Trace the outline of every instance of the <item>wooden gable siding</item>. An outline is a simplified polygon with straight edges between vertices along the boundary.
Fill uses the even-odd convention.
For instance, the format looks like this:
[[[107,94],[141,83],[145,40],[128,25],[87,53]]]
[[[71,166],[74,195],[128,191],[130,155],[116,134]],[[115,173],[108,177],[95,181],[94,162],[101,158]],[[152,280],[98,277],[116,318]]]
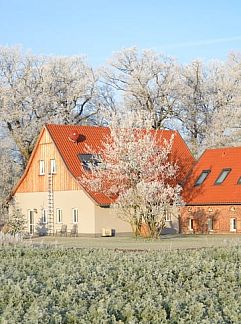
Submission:
[[[80,188],[72,175],[71,175],[63,161],[49,133],[45,128],[40,139],[32,158],[27,172],[18,187],[16,192],[43,192],[48,190],[48,174],[50,171],[50,160],[55,158],[56,162],[56,167],[57,171],[55,175],[53,175],[53,187],[54,191],[73,190],[79,190]],[[39,175],[39,163],[40,159],[45,161],[45,175]]]

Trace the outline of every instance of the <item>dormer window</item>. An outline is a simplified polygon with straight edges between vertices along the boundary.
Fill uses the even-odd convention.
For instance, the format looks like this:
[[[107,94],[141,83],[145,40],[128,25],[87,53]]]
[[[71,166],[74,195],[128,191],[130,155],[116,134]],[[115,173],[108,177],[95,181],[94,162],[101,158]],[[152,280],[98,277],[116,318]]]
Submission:
[[[195,183],[195,186],[199,186],[200,185],[204,182],[211,171],[212,170],[203,170],[199,177],[198,178]]]
[[[56,160],[55,159],[51,159],[50,162],[50,173],[52,174],[56,174]]]
[[[45,164],[44,160],[40,160],[39,163],[39,175],[45,175]]]
[[[100,156],[96,154],[78,154],[78,157],[79,159],[82,163],[82,165],[85,171],[90,171],[91,169],[90,165],[94,166],[98,166],[100,162]]]
[[[218,177],[215,182],[216,185],[218,185],[222,184],[227,177],[231,170],[230,168],[227,168],[223,169]]]

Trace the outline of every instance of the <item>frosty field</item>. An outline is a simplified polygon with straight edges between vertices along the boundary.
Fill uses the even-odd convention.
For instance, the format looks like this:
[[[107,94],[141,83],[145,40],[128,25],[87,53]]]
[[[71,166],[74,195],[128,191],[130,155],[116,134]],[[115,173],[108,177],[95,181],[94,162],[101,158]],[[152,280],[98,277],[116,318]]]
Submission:
[[[30,244],[39,245],[51,245],[63,247],[90,248],[98,248],[124,250],[146,250],[150,251],[155,250],[161,250],[190,249],[194,249],[216,247],[224,247],[237,245],[241,246],[241,236],[236,234],[223,235],[219,234],[205,235],[182,235],[178,234],[176,235],[161,235],[161,239],[149,239],[129,237],[98,237],[94,238],[88,237],[67,237],[51,236],[37,237],[29,241]]]
[[[0,293],[0,323],[7,323],[241,323],[241,266],[241,247],[214,248],[190,251],[144,251],[140,252],[118,251],[103,249],[76,249],[32,247],[1,247],[0,252],[0,276],[1,280]]]

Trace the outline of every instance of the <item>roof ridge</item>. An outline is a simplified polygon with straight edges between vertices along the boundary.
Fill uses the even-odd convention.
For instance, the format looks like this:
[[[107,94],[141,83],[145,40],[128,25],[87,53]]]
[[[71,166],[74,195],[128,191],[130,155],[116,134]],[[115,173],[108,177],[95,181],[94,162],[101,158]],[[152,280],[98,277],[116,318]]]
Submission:
[[[105,126],[91,125],[86,125],[70,124],[63,124],[49,123],[45,123],[44,126],[48,128],[49,126],[52,127],[50,126],[63,127],[74,127],[89,128],[96,128],[106,129],[110,128]]]
[[[209,148],[205,149],[204,153],[210,151],[226,150],[241,149],[241,145],[237,146],[226,146],[215,148]]]

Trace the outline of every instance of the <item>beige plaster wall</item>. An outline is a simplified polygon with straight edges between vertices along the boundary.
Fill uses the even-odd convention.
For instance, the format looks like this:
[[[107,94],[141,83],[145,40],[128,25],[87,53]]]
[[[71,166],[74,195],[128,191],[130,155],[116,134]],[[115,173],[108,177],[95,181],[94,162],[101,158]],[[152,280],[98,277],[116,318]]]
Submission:
[[[132,232],[131,227],[128,223],[121,220],[116,214],[115,210],[112,208],[104,208],[99,206],[95,206],[95,230],[97,234],[101,234],[103,228],[110,229],[114,230],[116,235],[123,233],[130,233]]]
[[[95,217],[95,230],[97,234],[101,233],[102,232],[102,228],[111,229],[115,230],[116,235],[123,233],[131,233],[132,231],[131,227],[128,223],[121,220],[116,214],[115,210],[112,208],[104,208],[97,206],[95,206],[96,210]],[[162,234],[172,234],[179,233],[179,214],[180,212],[178,208],[173,209],[171,216],[171,220],[165,222],[165,227],[162,231]]]
[[[104,208],[96,205],[83,190],[74,190],[70,191],[54,191],[54,232],[61,229],[62,224],[67,224],[67,230],[70,231],[73,226],[72,209],[77,207],[78,211],[78,233],[81,234],[101,235],[103,228],[115,230],[116,235],[123,233],[131,233],[131,227],[128,223],[121,220],[116,214],[114,208]],[[32,192],[30,193],[26,192],[24,193],[16,193],[15,196],[16,207],[21,209],[23,213],[27,218],[27,232],[29,232],[29,227],[28,210],[34,210],[34,220],[36,233],[41,232],[46,232],[47,225],[41,225],[42,209],[48,209],[48,192]],[[178,218],[172,215],[171,222],[166,222],[166,227],[162,233],[175,233],[179,231],[178,226]],[[57,223],[56,210],[58,208],[62,209],[63,221],[62,223]]]
[[[15,207],[21,210],[22,214],[23,213],[26,218],[27,222],[26,232],[29,232],[29,222],[28,211],[31,210],[35,210],[34,215],[34,222],[35,226],[39,223],[41,215],[41,210],[43,209],[47,209],[47,193],[45,192],[35,192],[33,193],[16,193],[14,197]]]
[[[73,225],[72,212],[72,208],[78,208],[78,233],[95,234],[95,219],[94,215],[95,211],[95,205],[93,201],[86,195],[84,191],[80,190],[78,191],[54,191],[54,229],[55,231],[60,229],[62,225],[60,222],[60,224],[56,223],[56,209],[58,208],[62,209],[63,221],[62,223],[67,225],[68,230],[72,230],[71,229]],[[35,192],[33,193],[16,193],[15,196],[16,207],[21,209],[24,215],[28,216],[28,210],[37,210],[34,214],[34,220],[36,225],[40,222],[42,215],[42,209],[48,209],[48,192]],[[29,220],[27,226],[27,231],[29,231]]]
[[[63,223],[68,225],[67,226],[69,230],[73,227],[72,211],[73,207],[78,209],[78,233],[86,233],[95,234],[95,219],[94,215],[95,211],[95,205],[93,201],[88,197],[84,191],[80,190],[78,191],[68,191],[54,192],[54,202],[55,208],[63,208]],[[56,229],[60,229],[61,224],[56,224]]]

